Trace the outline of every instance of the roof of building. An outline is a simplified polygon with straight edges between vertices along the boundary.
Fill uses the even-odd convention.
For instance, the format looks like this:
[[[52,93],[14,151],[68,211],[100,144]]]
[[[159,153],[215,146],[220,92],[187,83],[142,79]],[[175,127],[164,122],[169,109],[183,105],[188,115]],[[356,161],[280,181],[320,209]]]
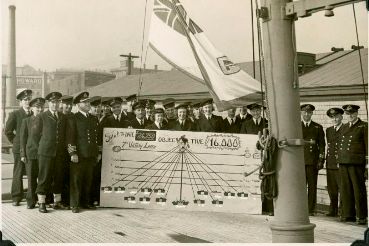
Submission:
[[[322,59],[317,62],[320,65],[315,69],[299,77],[300,88],[306,88],[313,89],[317,87],[340,86],[361,85],[362,83],[358,51],[342,51]],[[141,96],[180,94],[185,94],[208,93],[207,87],[203,84],[177,70],[173,70],[147,74],[142,74],[142,81]],[[140,75],[132,75],[126,77],[110,81],[95,87],[89,88],[88,91],[93,95],[116,96],[126,96],[137,92],[139,83]],[[361,50],[365,82],[367,85],[368,71],[368,49],[366,48]],[[253,62],[246,62],[239,64],[242,69],[252,76],[253,74]],[[256,79],[259,79],[259,62],[255,63]],[[317,55],[317,59],[322,57],[328,53]]]

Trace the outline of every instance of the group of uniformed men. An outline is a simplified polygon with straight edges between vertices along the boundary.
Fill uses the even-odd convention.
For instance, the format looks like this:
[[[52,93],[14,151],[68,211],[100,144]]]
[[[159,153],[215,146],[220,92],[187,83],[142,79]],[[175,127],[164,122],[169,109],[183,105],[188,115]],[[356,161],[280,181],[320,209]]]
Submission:
[[[25,167],[28,179],[27,208],[32,209],[39,202],[39,211],[43,213],[47,212],[47,203],[55,209],[71,208],[73,213],[78,213],[81,208],[94,210],[99,201],[101,170],[101,156],[102,134],[104,128],[125,128],[167,130],[236,133],[257,134],[267,127],[268,121],[262,117],[263,106],[255,103],[240,108],[240,113],[236,116],[236,108],[229,109],[225,118],[213,114],[213,101],[210,99],[199,102],[183,103],[175,107],[175,99],[167,99],[162,102],[163,107],[155,108],[156,101],[150,100],[137,100],[136,94],[125,98],[126,102],[120,97],[90,97],[87,91],[74,96],[63,96],[58,92],[51,92],[44,98],[36,98],[32,100],[32,90],[25,90],[17,95],[21,108],[9,114],[4,133],[13,144],[14,162],[13,179],[11,193],[14,206],[18,206],[23,197],[22,177]],[[358,218],[358,224],[366,221],[367,214],[365,180],[364,175],[367,152],[367,123],[357,119],[358,105],[345,105],[343,109],[335,108],[329,109],[327,114],[332,120],[333,126],[327,129],[327,176],[328,190],[331,201],[329,216],[336,216],[338,212],[338,186],[341,194],[341,221],[352,221]],[[311,143],[306,145],[304,153],[310,215],[313,215],[315,208],[318,171],[324,167],[325,151],[325,141],[323,127],[311,120],[315,106],[305,103],[301,108],[303,138]],[[273,201],[264,200],[262,205],[263,214],[273,215]],[[349,115],[349,123],[342,125],[342,116],[344,112]],[[47,101],[48,109],[44,112],[44,105]],[[76,108],[76,112],[72,113],[73,104]]]
[[[328,127],[325,134],[321,125],[311,120],[315,107],[310,104],[301,105],[301,114],[303,134],[303,138],[307,142],[304,147],[304,153],[306,177],[306,181],[308,189],[308,199],[309,215],[314,216],[317,193],[317,187],[318,171],[324,168],[324,163],[326,163],[327,179],[327,187],[330,200],[329,212],[325,215],[333,217],[340,215],[340,221],[345,222],[355,222],[360,225],[367,225],[367,198],[366,187],[368,156],[367,150],[368,130],[368,124],[360,119],[358,115],[359,106],[351,104],[345,105],[340,108],[335,107],[329,109],[326,113],[331,120],[332,126]],[[347,123],[343,124],[343,115],[347,116]],[[326,141],[327,143],[327,154],[325,155]]]

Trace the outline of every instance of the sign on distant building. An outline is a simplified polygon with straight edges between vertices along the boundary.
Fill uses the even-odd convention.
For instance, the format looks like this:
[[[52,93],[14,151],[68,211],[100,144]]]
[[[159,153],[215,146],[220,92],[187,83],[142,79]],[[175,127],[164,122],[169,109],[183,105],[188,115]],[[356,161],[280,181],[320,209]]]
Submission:
[[[33,98],[38,97],[42,97],[43,95],[42,91],[44,87],[43,85],[46,84],[46,80],[44,84],[45,76],[41,75],[42,76],[17,76],[17,95],[18,93],[18,92],[25,88],[31,89],[33,92]]]
[[[257,135],[171,131],[165,131],[105,128],[103,139],[103,155],[100,205],[104,207],[115,207],[161,209],[181,209],[193,211],[221,211],[225,212],[257,214],[261,214],[260,187],[260,182],[257,171],[260,164],[260,153],[256,148]]]

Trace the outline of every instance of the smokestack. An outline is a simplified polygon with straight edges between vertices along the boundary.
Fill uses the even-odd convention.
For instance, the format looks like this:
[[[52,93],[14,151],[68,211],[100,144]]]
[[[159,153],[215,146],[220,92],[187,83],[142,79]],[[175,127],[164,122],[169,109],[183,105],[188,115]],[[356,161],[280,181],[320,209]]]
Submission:
[[[154,65],[154,69],[157,70],[158,70],[158,65]]]
[[[6,95],[6,106],[16,106],[16,51],[16,34],[15,15],[15,11],[16,7],[14,5],[10,5],[9,8],[9,37],[8,64],[7,72]]]

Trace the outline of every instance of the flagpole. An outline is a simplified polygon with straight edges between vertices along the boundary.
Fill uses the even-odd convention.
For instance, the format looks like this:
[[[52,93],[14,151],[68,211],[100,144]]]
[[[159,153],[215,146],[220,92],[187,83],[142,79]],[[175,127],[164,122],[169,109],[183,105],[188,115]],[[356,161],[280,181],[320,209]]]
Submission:
[[[310,243],[314,242],[314,229],[315,225],[310,223],[308,215],[308,206],[306,189],[305,172],[303,145],[297,142],[303,143],[302,131],[300,123],[300,105],[299,90],[298,86],[293,87],[298,77],[294,75],[297,71],[295,60],[295,37],[293,36],[294,24],[293,18],[287,18],[282,11],[288,2],[293,2],[290,0],[262,0],[262,7],[258,11],[260,16],[263,20],[262,26],[264,50],[264,57],[266,73],[265,77],[267,92],[267,97],[269,104],[271,131],[272,135],[279,141],[283,140],[301,140],[294,143],[290,141],[291,145],[278,148],[276,168],[277,169],[278,195],[275,201],[274,219],[271,224],[272,238],[272,242],[283,243]]]

